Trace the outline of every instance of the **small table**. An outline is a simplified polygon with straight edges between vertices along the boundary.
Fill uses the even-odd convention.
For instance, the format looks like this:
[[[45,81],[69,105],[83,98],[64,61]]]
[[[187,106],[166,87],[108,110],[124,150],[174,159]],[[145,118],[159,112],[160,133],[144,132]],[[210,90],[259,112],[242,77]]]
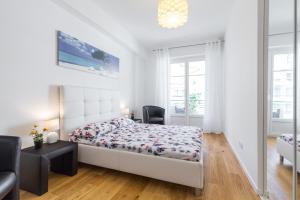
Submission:
[[[42,195],[48,191],[48,173],[50,170],[54,172],[64,174],[70,176],[74,176],[77,172],[77,163],[78,149],[78,145],[79,144],[65,141],[58,141],[57,143],[49,144],[43,144],[43,148],[36,150],[32,147],[26,148],[21,151],[20,184],[20,188],[38,195]]]
[[[131,119],[135,122],[138,123],[142,123],[142,119]]]

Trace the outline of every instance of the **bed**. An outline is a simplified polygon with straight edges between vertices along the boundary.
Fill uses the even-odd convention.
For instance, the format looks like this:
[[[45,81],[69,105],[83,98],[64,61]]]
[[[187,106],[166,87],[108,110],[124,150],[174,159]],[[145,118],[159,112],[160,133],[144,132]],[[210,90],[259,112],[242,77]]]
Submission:
[[[195,188],[195,194],[198,195],[203,187],[203,152],[201,148],[202,139],[193,139],[189,132],[197,130],[191,127],[167,126],[137,124],[135,123],[130,125],[111,128],[104,138],[99,137],[95,138],[80,138],[78,151],[78,158],[80,162],[130,173],[179,184]],[[107,123],[115,119],[120,119],[120,96],[119,91],[73,86],[60,86],[60,136],[62,140],[70,140],[70,134],[85,126],[97,123]],[[139,140],[144,140],[144,142],[152,142],[151,151],[140,144],[135,143]],[[133,132],[135,141],[128,141],[128,134]],[[165,145],[170,143],[177,144],[177,148],[171,145],[166,148]],[[184,144],[178,146],[178,141],[172,141],[172,137]],[[111,140],[115,135],[117,131],[118,140]],[[184,143],[193,144],[189,148],[185,147]],[[160,140],[154,142],[150,140],[159,138]],[[181,140],[178,134],[186,134],[181,136]],[[159,144],[164,141],[163,147]],[[148,135],[141,135],[146,132]],[[166,133],[172,134],[174,135],[166,135]]]
[[[281,134],[277,139],[277,146],[276,146],[278,154],[280,155],[280,162],[283,163],[285,159],[293,163],[293,142],[294,144],[293,138],[293,134]],[[300,172],[300,139],[298,135],[297,148],[297,171]]]

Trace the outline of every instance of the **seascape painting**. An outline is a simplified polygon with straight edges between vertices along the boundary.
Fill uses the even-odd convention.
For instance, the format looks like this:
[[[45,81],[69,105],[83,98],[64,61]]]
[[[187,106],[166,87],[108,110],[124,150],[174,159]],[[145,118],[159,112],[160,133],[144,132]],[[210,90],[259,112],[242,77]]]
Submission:
[[[93,46],[79,40],[75,38],[60,31],[59,30],[57,34],[58,44],[58,62],[59,66],[80,70],[97,74],[114,78],[119,78],[119,58],[105,52]]]

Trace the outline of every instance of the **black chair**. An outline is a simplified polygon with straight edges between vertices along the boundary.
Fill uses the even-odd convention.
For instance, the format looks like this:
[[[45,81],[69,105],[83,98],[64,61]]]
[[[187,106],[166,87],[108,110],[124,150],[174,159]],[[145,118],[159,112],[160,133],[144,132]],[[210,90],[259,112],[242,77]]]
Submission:
[[[18,200],[19,198],[19,183],[20,161],[21,141],[19,137],[7,136],[0,136],[0,199],[9,200]]]
[[[143,121],[144,123],[153,124],[159,124],[164,125],[165,123],[165,109],[157,106],[144,106],[143,109]]]

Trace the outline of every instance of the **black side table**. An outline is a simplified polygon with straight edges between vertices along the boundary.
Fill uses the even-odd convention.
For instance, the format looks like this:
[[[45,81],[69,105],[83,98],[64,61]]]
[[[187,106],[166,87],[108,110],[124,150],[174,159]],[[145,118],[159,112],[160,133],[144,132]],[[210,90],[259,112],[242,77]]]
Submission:
[[[36,150],[32,146],[21,151],[20,188],[33,193],[38,195],[42,195],[48,191],[48,174],[49,170],[58,173],[64,174],[70,176],[74,176],[77,172],[77,164],[78,148],[78,144],[65,141],[58,141],[57,143],[51,144],[43,144],[43,148]]]

